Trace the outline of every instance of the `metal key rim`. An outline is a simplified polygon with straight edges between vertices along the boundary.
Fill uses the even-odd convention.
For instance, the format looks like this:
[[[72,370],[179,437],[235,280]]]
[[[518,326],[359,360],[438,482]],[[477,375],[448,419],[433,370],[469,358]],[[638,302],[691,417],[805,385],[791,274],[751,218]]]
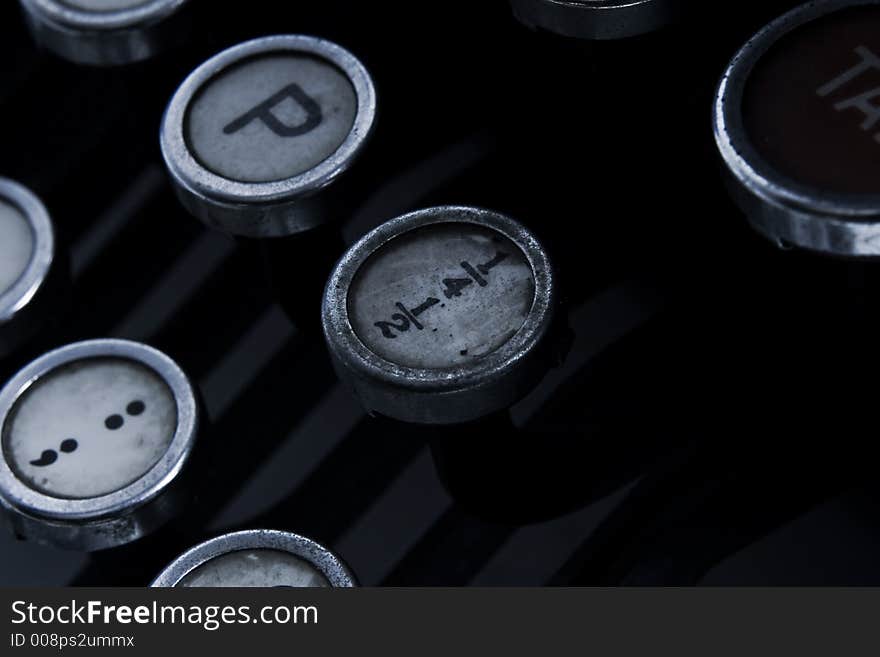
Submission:
[[[218,536],[191,548],[172,561],[151,583],[150,587],[175,587],[192,571],[218,557],[232,552],[248,550],[275,550],[289,553],[307,562],[318,570],[334,588],[348,588],[357,586],[356,578],[347,566],[334,553],[312,540],[291,532],[264,530],[246,530]]]
[[[362,63],[350,52],[333,43],[316,37],[296,35],[281,35],[254,39],[225,50],[206,61],[188,76],[175,93],[162,119],[161,146],[169,171],[178,183],[192,194],[211,202],[230,204],[268,204],[283,203],[315,193],[328,185],[350,167],[365,144],[373,127],[376,111],[376,91],[370,75]],[[320,58],[339,69],[350,81],[359,102],[351,132],[333,154],[310,170],[293,177],[277,181],[253,183],[235,181],[216,174],[200,163],[191,151],[185,135],[187,114],[190,104],[201,89],[223,71],[245,60],[272,53],[299,53]]]
[[[143,344],[124,340],[102,339],[74,343],[52,351],[35,360],[17,373],[0,391],[0,442],[5,432],[6,419],[23,393],[45,376],[60,367],[78,361],[101,358],[119,358],[136,362],[152,370],[164,381],[171,391],[177,406],[177,426],[174,435],[163,457],[137,480],[114,492],[92,498],[76,499],[57,497],[37,491],[18,478],[9,464],[4,449],[0,463],[0,497],[5,505],[33,516],[68,522],[88,521],[131,512],[151,501],[168,488],[181,472],[192,450],[198,427],[197,403],[192,384],[177,364],[162,352]]]
[[[792,179],[768,163],[758,152],[747,133],[742,112],[743,95],[753,69],[767,52],[782,38],[806,24],[838,11],[854,7],[880,5],[880,0],[815,0],[783,15],[763,28],[739,50],[726,69],[716,92],[713,115],[713,128],[716,145],[729,174],[749,199],[737,199],[741,205],[748,206],[750,221],[758,224],[757,228],[769,236],[809,249],[832,252],[838,255],[880,255],[872,241],[880,237],[880,194],[848,194],[825,191]],[[763,204],[765,211],[756,213],[754,202]]]
[[[151,0],[143,5],[122,9],[107,11],[90,11],[63,4],[57,0],[20,0],[31,14],[65,27],[89,31],[110,31],[141,27],[157,22],[178,11],[189,0]]]
[[[485,209],[459,206],[440,206],[412,212],[387,222],[367,234],[348,250],[333,270],[325,290],[322,321],[326,340],[336,358],[362,376],[414,392],[458,391],[479,386],[488,380],[501,378],[530,355],[548,332],[551,324],[555,299],[555,282],[551,264],[546,252],[535,237],[525,227],[505,215]],[[363,343],[354,330],[348,317],[348,290],[360,267],[375,253],[392,240],[425,226],[451,223],[467,223],[497,231],[520,249],[530,265],[534,279],[535,295],[527,319],[508,342],[477,362],[440,369],[416,368],[398,365],[379,356]]]
[[[52,266],[55,254],[55,242],[54,229],[47,210],[41,201],[29,189],[10,179],[0,178],[0,199],[4,200],[19,210],[29,225],[33,239],[33,248],[30,260],[24,271],[8,290],[0,293],[0,325],[11,320],[29,304],[45,282]]]
[[[516,16],[523,22],[567,37],[602,40],[607,39],[620,39],[637,36],[662,27],[673,20],[679,13],[683,0],[510,0]]]
[[[662,0],[537,0],[541,3],[563,7],[599,13],[604,12],[608,12],[625,8],[643,7],[656,3],[664,1]]]

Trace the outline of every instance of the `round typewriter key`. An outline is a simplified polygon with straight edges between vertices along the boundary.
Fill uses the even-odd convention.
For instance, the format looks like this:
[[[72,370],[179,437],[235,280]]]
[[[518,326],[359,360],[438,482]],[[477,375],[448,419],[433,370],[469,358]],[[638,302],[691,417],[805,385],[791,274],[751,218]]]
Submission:
[[[0,291],[7,291],[21,277],[30,262],[34,244],[34,237],[27,218],[14,206],[0,200]]]
[[[618,39],[653,31],[673,21],[680,13],[685,0],[510,0],[515,16],[522,22],[530,27],[543,29],[563,36],[595,40]]]
[[[734,58],[723,78],[716,96],[714,117],[716,142],[724,162],[728,184],[753,227],[773,241],[833,255],[861,257],[880,255],[880,38],[880,0],[827,0],[809,3],[781,17],[759,32]]]
[[[481,417],[517,401],[544,372],[542,342],[549,330],[554,310],[555,286],[549,261],[541,245],[524,227],[502,215],[485,210],[459,207],[440,207],[416,212],[388,222],[365,236],[344,255],[328,281],[323,306],[324,333],[340,376],[350,382],[368,409],[399,420],[433,424],[461,423]]]
[[[45,208],[39,199],[22,186],[10,180],[0,178],[0,356],[7,355],[36,329],[48,309],[52,288],[50,280],[55,254],[55,243],[53,227]]]
[[[313,228],[325,220],[316,194],[349,168],[357,158],[373,126],[377,99],[370,75],[352,54],[330,42],[306,36],[273,36],[246,42],[220,53],[200,66],[185,80],[169,104],[162,124],[161,145],[167,167],[186,209],[210,226],[243,237],[274,237],[292,235]]]
[[[37,41],[60,56],[77,63],[96,65],[119,65],[148,59],[174,41],[179,30],[178,19],[188,0],[19,0]]]
[[[185,374],[167,356],[142,344],[116,340],[97,340],[73,344],[49,353],[31,363],[14,376],[0,392],[0,435],[3,457],[0,467],[0,501],[11,513],[16,530],[23,536],[69,548],[91,550],[127,543],[147,533],[172,512],[167,494],[188,458],[197,434],[198,417],[195,393]]]
[[[194,547],[177,558],[151,583],[153,587],[351,587],[358,585],[353,575],[337,556],[315,542],[292,533],[268,530],[249,530],[220,536]]]

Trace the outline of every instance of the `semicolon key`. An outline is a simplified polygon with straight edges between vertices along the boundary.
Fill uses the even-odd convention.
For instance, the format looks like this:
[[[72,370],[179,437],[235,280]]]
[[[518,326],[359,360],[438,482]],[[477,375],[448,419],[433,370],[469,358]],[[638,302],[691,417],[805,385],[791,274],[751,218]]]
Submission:
[[[141,343],[107,339],[74,343],[48,353],[21,369],[0,392],[0,431],[3,457],[0,461],[0,501],[10,512],[13,527],[21,537],[69,549],[89,551],[122,545],[146,535],[177,512],[170,496],[179,486],[199,431],[199,413],[195,390],[184,373],[169,357]]]

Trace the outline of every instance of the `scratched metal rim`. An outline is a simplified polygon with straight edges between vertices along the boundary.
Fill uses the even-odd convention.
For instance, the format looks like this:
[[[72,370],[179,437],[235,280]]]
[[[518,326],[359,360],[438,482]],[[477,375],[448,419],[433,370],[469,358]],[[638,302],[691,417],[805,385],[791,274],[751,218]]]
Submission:
[[[653,31],[675,21],[681,14],[681,10],[686,0],[509,0],[516,18],[530,27],[543,29],[567,37],[598,40],[621,39]]]
[[[358,586],[355,576],[344,562],[336,555],[326,548],[312,540],[290,532],[260,529],[236,532],[219,536],[197,545],[180,555],[163,570],[151,583],[151,587],[175,587],[192,571],[218,557],[236,551],[259,549],[277,550],[289,553],[304,560],[320,571],[333,588],[349,588]]]
[[[142,27],[158,22],[175,13],[190,0],[150,0],[141,5],[129,8],[106,11],[91,11],[74,7],[59,0],[19,0],[29,14],[42,22],[50,22],[60,26],[85,31],[111,31]]]
[[[177,479],[190,455],[198,430],[198,417],[196,397],[189,379],[174,361],[156,349],[140,343],[113,339],[101,339],[74,343],[52,351],[35,360],[18,372],[0,391],[0,440],[3,446],[0,462],[0,498],[5,506],[32,516],[73,523],[77,523],[131,513],[154,499]],[[7,419],[22,394],[46,375],[60,367],[76,361],[107,357],[125,359],[137,362],[154,371],[169,386],[177,406],[177,428],[164,456],[148,471],[137,480],[114,492],[92,498],[74,499],[56,497],[31,488],[17,477],[7,459],[6,444]]]
[[[211,205],[284,204],[315,193],[330,184],[353,164],[366,142],[373,128],[376,112],[376,92],[372,79],[364,65],[350,52],[331,42],[315,37],[296,35],[281,35],[251,40],[223,51],[205,62],[189,75],[173,96],[162,119],[161,147],[167,168],[177,184],[190,194]],[[273,52],[303,53],[323,59],[345,74],[354,88],[358,106],[351,132],[333,154],[310,170],[288,179],[277,181],[254,183],[234,181],[214,173],[202,165],[191,152],[185,138],[185,119],[190,104],[201,88],[223,71],[247,59]],[[229,229],[234,232],[235,226],[230,224]]]
[[[714,136],[734,198],[755,228],[771,240],[795,245],[806,249],[842,256],[880,256],[880,194],[844,194],[830,192],[793,180],[769,164],[757,151],[746,132],[742,110],[744,91],[754,67],[773,45],[789,33],[810,22],[841,10],[861,6],[880,5],[880,0],[815,0],[793,10],[770,23],[745,44],[728,65],[716,92],[713,115]]]
[[[363,237],[345,253],[332,272],[325,289],[322,318],[325,337],[334,356],[360,376],[398,388],[415,392],[442,392],[468,390],[502,378],[513,371],[535,352],[538,345],[548,332],[552,321],[556,293],[553,269],[547,253],[534,235],[522,225],[505,215],[485,209],[457,206],[442,206],[416,211],[386,222]],[[369,258],[386,244],[397,237],[428,225],[466,222],[499,232],[520,249],[531,267],[534,279],[535,289],[532,307],[524,323],[508,342],[487,356],[467,365],[433,369],[400,366],[377,355],[362,342],[353,329],[348,314],[348,290],[358,270]]]
[[[0,328],[20,314],[33,300],[40,291],[47,279],[55,256],[55,239],[53,226],[48,213],[41,200],[25,187],[12,180],[0,178],[0,198],[19,210],[29,224],[33,239],[33,249],[30,260],[24,271],[10,288],[0,294]]]

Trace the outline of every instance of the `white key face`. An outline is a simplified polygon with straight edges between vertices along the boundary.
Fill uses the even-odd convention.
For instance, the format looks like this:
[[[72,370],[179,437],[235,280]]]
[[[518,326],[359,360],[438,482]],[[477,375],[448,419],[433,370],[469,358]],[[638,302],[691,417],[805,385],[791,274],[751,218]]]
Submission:
[[[351,132],[358,107],[357,96],[349,79],[337,68],[328,62],[307,55],[279,54],[259,57],[230,68],[211,80],[195,97],[187,113],[186,136],[196,158],[207,168],[221,176],[237,182],[267,182],[289,179],[310,170],[333,154],[343,143]]]
[[[130,360],[118,358],[93,358],[62,366],[37,380],[17,401],[3,427],[3,449],[5,457],[21,480],[36,490],[56,497],[78,499],[92,498],[117,491],[146,474],[162,458],[173,438],[177,424],[177,408],[171,389],[152,369]]]
[[[0,199],[0,294],[4,293],[16,283],[26,269],[32,257],[34,246],[34,235],[29,223],[23,214],[15,207],[5,202]]]
[[[434,224],[412,231],[392,240],[369,258],[356,273],[348,294],[348,314],[355,333],[368,348],[386,360],[401,366],[426,369],[439,369],[465,365],[488,355],[500,348],[522,327],[534,303],[535,287],[532,269],[522,251],[506,237],[493,230],[466,223]]]
[[[176,586],[184,587],[328,587],[329,583],[320,571],[306,561],[290,553],[268,549],[235,551],[219,556],[201,565],[186,575]]]
[[[60,3],[76,9],[94,12],[109,12],[130,9],[148,4],[153,0],[64,0]]]

